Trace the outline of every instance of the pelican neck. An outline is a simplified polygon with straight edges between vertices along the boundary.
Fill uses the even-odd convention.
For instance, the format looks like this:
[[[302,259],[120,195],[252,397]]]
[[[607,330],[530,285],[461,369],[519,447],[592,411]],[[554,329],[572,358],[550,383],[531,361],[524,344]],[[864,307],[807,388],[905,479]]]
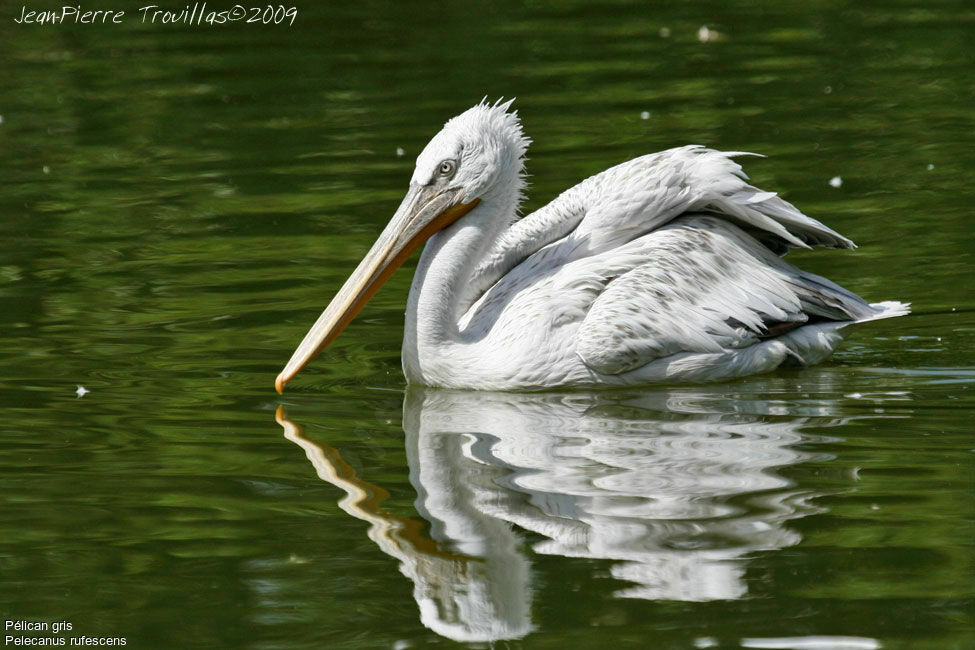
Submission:
[[[486,196],[470,213],[432,237],[426,244],[417,267],[410,293],[406,317],[408,329],[414,326],[418,344],[440,344],[460,339],[458,322],[474,301],[465,290],[477,269],[514,217],[515,200],[501,201]]]

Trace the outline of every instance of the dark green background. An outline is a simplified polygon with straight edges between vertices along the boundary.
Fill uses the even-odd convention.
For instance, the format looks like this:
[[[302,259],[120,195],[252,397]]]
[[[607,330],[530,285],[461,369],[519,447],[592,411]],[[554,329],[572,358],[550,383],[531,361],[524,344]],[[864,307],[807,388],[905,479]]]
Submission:
[[[592,173],[637,155],[687,143],[766,154],[744,162],[753,180],[858,242],[859,250],[794,253],[793,261],[872,299],[913,301],[913,316],[863,327],[825,366],[715,386],[589,397],[607,420],[656,437],[674,420],[721,436],[730,413],[761,433],[777,423],[801,434],[802,459],[767,469],[814,504],[786,526],[802,540],[784,549],[751,549],[741,559],[747,591],[741,598],[702,602],[618,598],[630,584],[611,577],[615,561],[540,553],[541,535],[515,530],[531,568],[531,634],[498,647],[736,648],[744,638],[846,635],[875,639],[885,648],[965,649],[973,646],[973,383],[975,379],[972,218],[975,108],[975,9],[959,2],[631,2],[302,3],[294,25],[140,25],[135,2],[85,7],[129,10],[122,25],[17,25],[21,4],[0,8],[0,525],[0,614],[4,619],[69,620],[76,634],[125,637],[134,648],[390,648],[455,646],[420,623],[411,581],[337,503],[344,493],[319,478],[303,451],[283,438],[273,410],[282,402],[312,442],[334,448],[364,481],[390,491],[382,511],[421,523],[404,443],[399,345],[410,263],[333,345],[278,398],[271,384],[295,345],[392,213],[406,186],[415,156],[445,120],[485,97],[514,97],[532,145],[529,211]],[[542,408],[534,427],[551,435],[590,436]],[[704,504],[734,503],[760,517],[747,481],[737,497],[700,497]],[[719,35],[707,43],[696,38],[704,24]],[[627,407],[643,394],[657,406]]]

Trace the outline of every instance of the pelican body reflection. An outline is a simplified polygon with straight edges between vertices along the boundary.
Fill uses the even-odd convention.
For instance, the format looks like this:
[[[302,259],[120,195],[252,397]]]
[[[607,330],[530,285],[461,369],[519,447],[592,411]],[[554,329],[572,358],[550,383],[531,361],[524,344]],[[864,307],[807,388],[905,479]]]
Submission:
[[[614,597],[698,602],[742,598],[749,592],[745,572],[750,556],[799,544],[801,537],[787,522],[819,511],[811,500],[819,495],[797,487],[779,470],[826,456],[799,449],[824,438],[803,430],[828,428],[845,422],[823,403],[782,415],[774,400],[727,398],[716,388],[663,389],[627,395],[576,393],[521,394],[449,391],[410,386],[405,395],[403,422],[410,480],[417,492],[416,508],[425,523],[398,517],[382,510],[383,489],[357,477],[336,450],[311,442],[280,408],[277,417],[288,438],[302,447],[322,478],[347,492],[339,504],[347,513],[370,523],[369,536],[384,552],[399,560],[402,573],[412,580],[422,623],[437,634],[459,641],[487,641],[519,638],[532,631],[531,553],[610,561],[610,574],[621,582]]]

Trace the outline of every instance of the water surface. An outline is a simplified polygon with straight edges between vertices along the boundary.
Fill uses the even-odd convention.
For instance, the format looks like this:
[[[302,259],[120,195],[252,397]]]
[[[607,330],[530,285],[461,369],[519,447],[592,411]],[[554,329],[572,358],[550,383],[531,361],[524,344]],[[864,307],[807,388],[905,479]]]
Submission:
[[[5,620],[70,621],[74,636],[123,637],[135,648],[635,647],[971,648],[973,644],[973,386],[975,365],[971,192],[975,13],[964,2],[689,3],[649,8],[630,3],[485,3],[422,6],[377,2],[338,8],[300,7],[294,26],[17,25],[10,7],[0,16],[0,216],[0,450],[0,610]],[[414,157],[442,122],[485,97],[515,97],[531,146],[529,211],[592,173],[637,155],[687,143],[766,154],[744,162],[751,178],[859,243],[858,250],[792,253],[789,259],[873,300],[910,300],[914,315],[864,326],[823,366],[708,386],[668,386],[619,392],[509,395],[406,390],[399,366],[402,313],[413,265],[409,262],[334,345],[278,397],[272,382],[301,336],[391,215],[408,183]]]

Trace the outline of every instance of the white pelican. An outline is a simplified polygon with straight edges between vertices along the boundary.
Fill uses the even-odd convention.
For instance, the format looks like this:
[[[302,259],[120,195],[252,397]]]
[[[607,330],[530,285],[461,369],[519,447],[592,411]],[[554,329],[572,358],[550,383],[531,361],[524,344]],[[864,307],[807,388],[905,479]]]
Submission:
[[[520,220],[516,215],[523,196],[525,152],[529,143],[510,102],[490,104],[483,102],[448,121],[418,156],[407,195],[376,242],[315,323],[276,380],[277,392],[348,325],[369,299],[413,251],[426,241],[407,301],[402,361],[408,383],[461,389],[516,390],[723,379],[771,370],[785,363],[814,364],[830,356],[849,324],[906,314],[910,305],[893,301],[871,304],[827,279],[800,270],[780,258],[791,247],[855,248],[852,242],[772,193],[750,186],[740,166],[730,158],[743,152],[721,152],[693,145],[639,157],[596,174]]]

